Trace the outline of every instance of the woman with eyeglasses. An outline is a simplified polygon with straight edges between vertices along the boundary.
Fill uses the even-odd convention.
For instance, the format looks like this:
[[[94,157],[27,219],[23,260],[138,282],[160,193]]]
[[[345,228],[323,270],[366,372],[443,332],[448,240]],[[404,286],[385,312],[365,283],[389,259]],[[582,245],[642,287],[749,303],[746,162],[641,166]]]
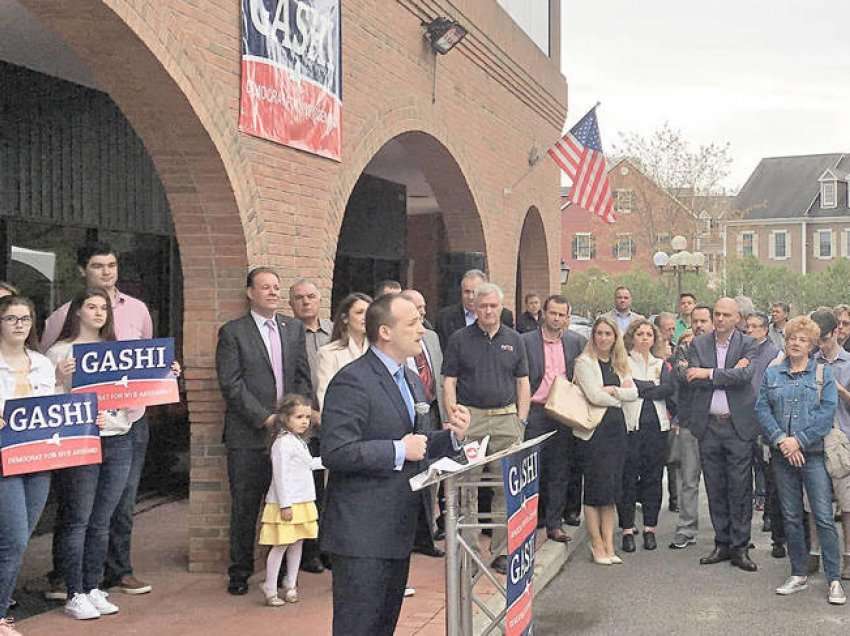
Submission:
[[[20,636],[7,613],[28,541],[41,515],[48,495],[50,480],[50,472],[39,472],[22,475],[0,476],[0,636]],[[0,413],[9,399],[49,395],[55,392],[55,368],[47,357],[37,352],[38,343],[33,327],[36,316],[35,307],[30,299],[17,295],[0,297]],[[0,428],[6,423],[0,419]]]

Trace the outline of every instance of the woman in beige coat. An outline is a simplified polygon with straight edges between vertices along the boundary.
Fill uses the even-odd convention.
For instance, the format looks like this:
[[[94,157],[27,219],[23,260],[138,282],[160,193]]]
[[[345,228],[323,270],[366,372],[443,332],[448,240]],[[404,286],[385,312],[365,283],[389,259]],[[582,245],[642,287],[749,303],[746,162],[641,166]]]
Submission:
[[[372,300],[368,295],[361,293],[351,293],[341,302],[336,313],[330,342],[319,349],[317,359],[317,380],[316,393],[320,411],[322,409],[324,396],[332,378],[341,368],[364,354],[369,348],[365,327],[365,314]]]
[[[590,338],[584,352],[576,361],[574,378],[591,404],[607,408],[599,425],[589,433],[573,431],[577,438],[577,451],[584,475],[584,510],[587,530],[590,537],[593,562],[602,565],[622,564],[614,549],[615,507],[621,496],[622,483],[627,447],[627,433],[622,403],[636,400],[638,396],[630,371],[628,360],[618,328],[610,318],[601,315],[593,324]]]

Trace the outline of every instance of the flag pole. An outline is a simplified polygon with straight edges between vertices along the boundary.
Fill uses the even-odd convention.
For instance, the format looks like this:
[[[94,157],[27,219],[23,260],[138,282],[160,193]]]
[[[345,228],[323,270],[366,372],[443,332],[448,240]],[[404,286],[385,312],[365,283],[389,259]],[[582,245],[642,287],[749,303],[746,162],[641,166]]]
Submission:
[[[517,186],[519,186],[534,170],[541,161],[542,159],[555,144],[554,143],[549,145],[531,165],[529,168],[512,186],[505,188],[503,192],[505,196],[509,196]],[[602,102],[597,101],[595,105],[585,113],[585,116],[600,106]]]

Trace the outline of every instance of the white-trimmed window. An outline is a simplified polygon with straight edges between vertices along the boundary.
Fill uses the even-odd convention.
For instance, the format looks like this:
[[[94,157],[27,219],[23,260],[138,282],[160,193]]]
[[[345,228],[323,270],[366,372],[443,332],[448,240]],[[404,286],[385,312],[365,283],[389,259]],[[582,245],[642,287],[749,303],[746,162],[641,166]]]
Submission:
[[[631,234],[618,234],[614,248],[614,255],[617,260],[626,261],[632,260],[634,251],[634,243],[631,237]]]
[[[814,234],[814,253],[816,258],[821,259],[832,259],[834,251],[833,246],[833,232],[830,228],[823,230],[816,230]]]
[[[711,233],[712,224],[710,215],[705,211],[701,211],[699,218],[699,227],[698,234],[705,236],[709,236]]]
[[[656,236],[655,247],[660,250],[667,250],[671,249],[671,244],[672,237],[670,233],[658,233]]]
[[[785,260],[790,258],[790,233],[786,230],[778,230],[769,232],[769,258],[775,260]]]
[[[614,211],[620,213],[628,214],[633,210],[634,200],[634,193],[632,190],[624,189],[615,189],[613,193],[614,199]]]
[[[837,206],[837,180],[826,180],[821,182],[821,207],[825,209],[836,208]]]
[[[591,233],[575,233],[575,256],[576,260],[591,260],[593,248],[593,238]]]
[[[744,257],[752,256],[757,257],[758,253],[757,233],[753,231],[745,231],[738,234],[738,252],[739,256]]]

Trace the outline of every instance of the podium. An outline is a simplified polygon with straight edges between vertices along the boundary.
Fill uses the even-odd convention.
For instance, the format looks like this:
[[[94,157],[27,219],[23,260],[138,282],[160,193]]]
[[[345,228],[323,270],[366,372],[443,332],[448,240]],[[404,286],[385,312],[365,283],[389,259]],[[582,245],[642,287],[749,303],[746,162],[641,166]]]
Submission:
[[[444,488],[446,549],[445,566],[446,636],[473,636],[473,607],[477,606],[490,620],[483,633],[488,634],[498,629],[503,633],[523,633],[507,629],[502,625],[508,619],[510,582],[513,573],[509,563],[508,582],[503,583],[463,535],[464,531],[474,532],[476,542],[478,534],[483,529],[505,528],[510,541],[510,505],[506,506],[507,514],[481,513],[476,510],[461,511],[461,493],[478,487],[504,488],[504,480],[491,474],[480,474],[480,469],[489,464],[522,456],[526,457],[556,432],[550,432],[479,459],[451,472],[441,472],[419,480],[414,490],[419,490],[442,483]],[[489,580],[506,601],[506,607],[495,615],[475,592],[475,585],[483,579]],[[536,531],[537,486],[539,482],[539,452],[534,460],[538,469],[534,475],[533,522],[530,537],[533,542]],[[505,542],[490,548],[493,555],[501,554]],[[526,602],[529,621],[531,606],[531,594],[529,586]],[[531,481],[522,485],[527,488]]]

